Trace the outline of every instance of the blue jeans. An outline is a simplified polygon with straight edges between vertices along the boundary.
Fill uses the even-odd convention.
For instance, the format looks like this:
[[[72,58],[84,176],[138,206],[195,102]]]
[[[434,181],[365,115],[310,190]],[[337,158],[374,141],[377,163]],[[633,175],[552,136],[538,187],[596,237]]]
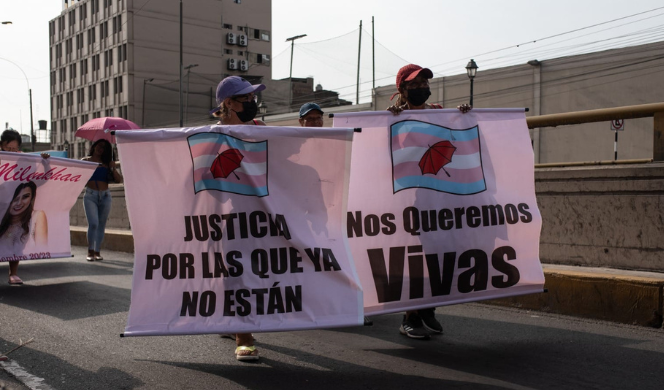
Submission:
[[[100,252],[100,247],[104,237],[105,227],[111,207],[112,198],[109,190],[99,191],[86,188],[83,200],[84,209],[88,223],[88,230],[87,234],[88,248],[96,252]]]

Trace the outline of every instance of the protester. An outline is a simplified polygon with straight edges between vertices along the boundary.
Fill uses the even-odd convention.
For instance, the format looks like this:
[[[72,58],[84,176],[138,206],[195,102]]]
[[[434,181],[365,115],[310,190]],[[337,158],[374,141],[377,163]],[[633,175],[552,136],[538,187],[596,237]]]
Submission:
[[[100,249],[104,236],[107,219],[110,212],[112,200],[110,191],[108,188],[111,181],[118,183],[122,182],[123,178],[116,168],[116,164],[113,160],[113,154],[112,147],[109,141],[105,139],[101,139],[96,141],[92,144],[88,156],[81,160],[99,163],[99,165],[86,185],[85,193],[83,199],[84,208],[88,224],[87,241],[88,239],[88,254],[86,258],[87,261],[101,261],[103,258],[100,253]]]
[[[20,152],[20,148],[22,143],[22,137],[16,130],[10,129],[6,129],[0,137],[0,150],[7,152]],[[24,282],[18,277],[17,273],[19,261],[9,261],[9,285],[20,285]],[[46,159],[51,156],[47,153],[41,153],[42,158]]]
[[[34,209],[37,187],[34,182],[30,181],[19,184],[15,190],[11,201],[0,223],[0,248],[16,255],[23,255],[26,247],[33,249],[38,246],[45,246],[47,243],[48,230],[47,219],[44,211]],[[9,263],[16,263],[13,275],[10,267],[9,285],[19,285],[24,282],[16,275],[18,261]]]
[[[221,120],[217,124],[226,125],[258,125],[265,126],[264,122],[254,119],[258,111],[256,93],[267,88],[261,84],[253,85],[241,77],[235,76],[230,76],[225,78],[218,84],[216,92],[216,98],[217,106],[209,112]],[[236,346],[235,354],[238,361],[254,361],[259,359],[259,350],[255,347],[253,337],[251,333],[235,334]]]
[[[319,105],[313,102],[309,102],[302,105],[299,111],[299,122],[302,127],[323,127],[324,122],[323,117],[324,112],[322,110]]]
[[[430,103],[425,103],[431,94],[429,84],[429,79],[433,78],[433,74],[431,70],[414,64],[408,64],[400,69],[397,75],[396,80],[397,92],[393,94],[391,99],[397,96],[396,103],[386,109],[397,115],[404,110],[435,109],[441,109],[443,108],[440,104]],[[443,328],[435,316],[435,308],[428,308],[415,311],[407,311],[404,316],[399,330],[401,334],[414,339],[430,339],[431,334],[443,334]],[[464,104],[457,107],[462,113],[468,112],[471,108],[468,104]]]

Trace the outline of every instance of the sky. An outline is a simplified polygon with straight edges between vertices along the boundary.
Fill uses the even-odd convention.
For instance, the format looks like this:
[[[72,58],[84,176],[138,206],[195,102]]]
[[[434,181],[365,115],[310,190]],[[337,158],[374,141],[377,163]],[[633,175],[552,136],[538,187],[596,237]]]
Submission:
[[[562,0],[554,1],[512,0],[477,0],[468,2],[441,0],[316,0],[272,0],[272,59],[273,78],[288,78],[291,47],[286,38],[302,34],[308,35],[294,42],[293,77],[312,77],[326,89],[338,90],[345,99],[355,101],[356,93],[357,50],[360,19],[363,24],[360,82],[362,86],[360,103],[369,99],[371,84],[371,20],[373,16],[376,47],[376,86],[392,84],[399,67],[410,62],[431,68],[437,76],[465,73],[464,67],[470,58],[475,59],[481,71],[488,68],[526,62],[531,59],[543,59],[664,39],[664,4],[659,0]],[[0,25],[0,122],[3,130],[6,124],[26,134],[30,132],[30,119],[28,89],[32,89],[35,129],[40,118],[50,121],[48,46],[48,22],[62,12],[61,0],[2,0],[0,4],[0,21],[11,21],[12,25]],[[157,0],[133,0],[138,7],[144,2]],[[611,23],[604,22],[625,18]]]

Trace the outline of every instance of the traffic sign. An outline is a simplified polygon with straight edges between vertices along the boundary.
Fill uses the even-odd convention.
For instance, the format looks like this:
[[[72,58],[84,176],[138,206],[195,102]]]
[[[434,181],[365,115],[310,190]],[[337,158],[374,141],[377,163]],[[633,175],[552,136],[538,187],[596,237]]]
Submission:
[[[624,131],[625,129],[625,124],[623,119],[616,119],[611,121],[611,130],[614,131]]]

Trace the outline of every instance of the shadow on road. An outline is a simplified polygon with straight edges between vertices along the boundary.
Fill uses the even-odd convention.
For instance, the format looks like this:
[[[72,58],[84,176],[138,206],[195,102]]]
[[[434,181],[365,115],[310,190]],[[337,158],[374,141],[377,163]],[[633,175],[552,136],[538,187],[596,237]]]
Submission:
[[[55,389],[88,389],[92,383],[95,390],[103,390],[132,389],[141,387],[145,384],[135,377],[123,371],[110,367],[101,367],[95,372],[86,370],[74,365],[51,354],[46,353],[27,347],[15,352],[14,358],[20,359],[20,366],[28,370],[30,374],[44,379],[47,384]],[[11,348],[17,345],[0,338],[0,345],[6,345]],[[52,369],[57,366],[57,370]]]
[[[364,352],[373,352],[394,358],[405,359],[419,363],[537,388],[624,388],[626,382],[639,389],[659,388],[664,381],[664,373],[656,367],[664,367],[664,354],[638,348],[639,340],[550,327],[529,325],[483,319],[442,315],[438,314],[446,334],[434,336],[430,341],[411,340],[398,333],[400,317],[393,315],[372,317],[374,327],[332,329],[327,331],[362,335],[412,348],[391,348],[363,349]]]
[[[19,287],[0,287],[0,298],[4,304],[50,316],[66,321],[92,317],[128,311],[130,300],[130,290],[84,281],[44,285],[32,285],[26,284]]]

